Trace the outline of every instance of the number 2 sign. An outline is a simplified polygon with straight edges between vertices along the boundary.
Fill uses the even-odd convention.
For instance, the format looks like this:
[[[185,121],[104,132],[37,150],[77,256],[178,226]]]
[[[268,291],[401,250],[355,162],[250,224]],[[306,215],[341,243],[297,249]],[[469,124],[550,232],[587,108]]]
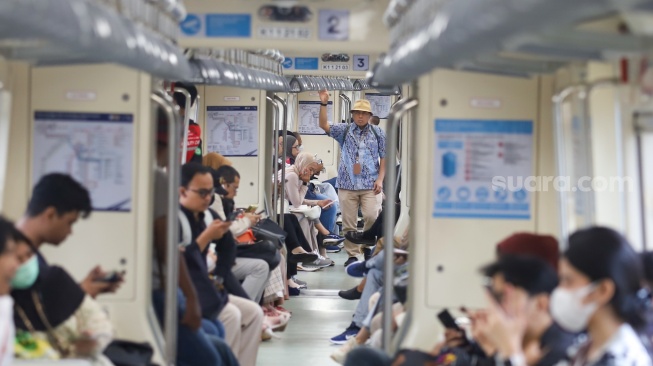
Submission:
[[[349,10],[320,10],[319,15],[319,37],[323,40],[349,40]]]

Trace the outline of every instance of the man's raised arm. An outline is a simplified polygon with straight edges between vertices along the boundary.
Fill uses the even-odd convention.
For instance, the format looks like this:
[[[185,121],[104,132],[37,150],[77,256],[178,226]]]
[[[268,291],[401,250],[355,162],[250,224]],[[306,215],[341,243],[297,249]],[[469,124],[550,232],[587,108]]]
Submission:
[[[319,95],[321,103],[319,115],[319,124],[320,128],[324,130],[328,134],[330,134],[330,127],[328,123],[327,116],[327,108],[329,97],[328,91],[324,90],[319,92]]]

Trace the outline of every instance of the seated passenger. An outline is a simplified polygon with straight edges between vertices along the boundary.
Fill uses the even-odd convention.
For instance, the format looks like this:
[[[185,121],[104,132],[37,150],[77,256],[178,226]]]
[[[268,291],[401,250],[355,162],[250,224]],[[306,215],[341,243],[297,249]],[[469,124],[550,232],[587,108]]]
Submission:
[[[94,365],[113,365],[103,352],[113,338],[113,327],[105,311],[90,295],[86,294],[69,274],[63,269],[57,266],[40,266],[31,244],[24,237],[17,242],[16,255],[21,264],[12,282],[13,289],[11,294],[15,302],[15,310],[14,319],[17,329],[23,332],[28,332],[32,339],[47,340],[60,358],[83,358],[90,359]]]
[[[617,365],[649,366],[653,364],[637,334],[633,329],[644,325],[644,312],[648,296],[641,290],[642,276],[640,260],[626,239],[614,230],[601,227],[593,227],[576,232],[569,237],[569,246],[560,262],[560,283],[551,296],[551,316],[562,328],[572,332],[579,332],[587,328],[587,340],[578,347],[571,349],[567,358],[568,365],[590,365],[594,366]],[[526,351],[519,342],[523,337],[525,326],[530,320],[522,309],[502,310],[492,300],[493,305],[485,318],[477,325],[487,330],[484,334],[492,334],[492,341],[502,360],[524,360]]]
[[[261,259],[241,257],[237,256],[235,264],[231,270],[239,281],[242,281],[242,286],[252,301],[260,302],[266,284],[270,275],[270,269],[267,263]],[[217,170],[215,175],[218,177],[222,194],[221,197],[222,207],[215,203],[213,207],[222,208],[222,211],[215,211],[222,217],[229,217],[235,210],[235,203],[234,199],[238,191],[240,180],[240,176],[236,169],[230,166],[224,165]],[[237,223],[236,227],[230,230],[235,238],[243,234],[260,220],[260,215],[249,214],[242,218],[234,220],[233,223]]]
[[[231,270],[236,260],[236,242],[228,230],[218,241],[218,232],[222,232],[225,223],[215,211],[208,209],[215,189],[210,169],[195,163],[187,163],[182,168],[181,176],[180,199],[181,210],[180,217],[182,243],[187,244],[184,255],[194,283],[199,290],[198,283],[207,278],[208,269],[206,261],[209,244],[215,241],[217,256],[216,268],[213,274],[218,288],[225,288],[229,293],[229,301],[219,313],[219,320],[224,324],[226,333],[225,339],[235,353],[240,364],[244,366],[255,366],[263,322],[263,312],[258,304],[250,300]],[[202,255],[199,260],[195,257],[198,252]],[[185,222],[189,227],[184,230]],[[218,291],[215,286],[213,291]]]
[[[99,294],[116,291],[123,280],[112,283],[99,281],[107,275],[99,267],[95,267],[81,284],[77,284],[67,272],[59,267],[48,265],[43,257],[37,251],[32,258],[32,248],[35,252],[45,243],[60,245],[71,232],[72,226],[80,216],[87,217],[92,210],[89,193],[83,186],[68,175],[55,173],[43,176],[35,186],[25,214],[21,220],[17,223],[17,227],[25,237],[18,247],[21,253],[18,257],[24,260],[31,258],[21,265],[12,293],[16,306],[14,317],[17,328],[32,332],[46,332],[51,340],[51,345],[64,357],[93,357],[101,364],[111,364],[107,359],[100,357],[103,350],[111,340],[113,328],[105,313],[93,299]],[[23,272],[29,272],[29,278],[26,282]],[[97,339],[90,339],[83,333],[88,333]]]
[[[293,208],[297,209],[302,205],[306,205],[314,207],[319,206],[318,210],[329,205],[333,202],[329,200],[314,201],[305,199],[308,182],[313,172],[313,168],[315,163],[314,157],[309,153],[304,152],[298,155],[295,164],[286,169],[285,184],[286,197],[289,203]],[[318,239],[327,238],[332,234],[319,222],[319,214],[318,216],[308,220],[300,219],[300,223],[304,232],[305,237],[309,242],[314,252],[325,258],[326,250],[320,245],[324,242]],[[298,214],[302,219],[307,216],[303,214]],[[326,258],[326,260],[333,264],[330,259]],[[319,238],[317,234],[321,234]]]
[[[4,334],[7,336],[0,342],[0,366],[10,366],[13,364],[15,331],[13,316],[13,300],[9,294],[11,287],[11,282],[18,268],[19,264],[15,251],[16,230],[11,222],[0,216],[0,318],[0,334]]]
[[[189,274],[184,256],[180,254],[179,263],[179,286],[177,298],[177,306],[179,317],[179,322],[177,328],[177,363],[181,365],[194,365],[199,364],[214,365],[237,366],[237,362],[233,353],[222,339],[224,335],[224,327],[215,319],[215,315],[203,319],[200,298]],[[160,325],[163,327],[165,302],[165,294],[164,290],[167,259],[166,241],[167,230],[168,180],[167,174],[163,168],[167,167],[168,159],[168,125],[163,109],[158,109],[157,114],[157,144],[156,157],[158,166],[155,171],[154,210],[153,254],[152,273],[153,304]],[[227,224],[222,230],[227,231]]]

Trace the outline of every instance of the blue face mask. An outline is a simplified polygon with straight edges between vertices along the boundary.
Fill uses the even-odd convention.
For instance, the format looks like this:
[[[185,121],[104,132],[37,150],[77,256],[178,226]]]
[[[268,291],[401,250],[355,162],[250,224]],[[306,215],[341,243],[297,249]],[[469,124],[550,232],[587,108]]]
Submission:
[[[17,289],[26,289],[31,287],[35,282],[39,274],[39,268],[37,256],[33,255],[30,259],[21,265],[18,269],[13,279],[11,284],[12,288]]]

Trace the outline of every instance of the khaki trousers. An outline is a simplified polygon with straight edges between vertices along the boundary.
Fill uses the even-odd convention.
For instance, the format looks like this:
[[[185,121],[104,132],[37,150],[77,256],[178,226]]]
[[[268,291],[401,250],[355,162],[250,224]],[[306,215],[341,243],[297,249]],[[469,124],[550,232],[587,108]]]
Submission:
[[[364,190],[356,191],[339,189],[338,194],[342,218],[343,232],[357,231],[358,208],[361,208],[365,225],[364,229],[367,230],[372,226],[378,215],[377,198],[373,190]],[[356,257],[362,254],[362,250],[361,246],[350,242],[346,239],[345,244],[345,249],[350,257]]]
[[[263,318],[263,312],[260,306],[256,303],[250,300],[231,295],[229,295],[229,301],[218,317],[225,327],[225,340],[232,350],[239,362],[243,366],[255,366],[257,362],[257,356],[261,337]]]

